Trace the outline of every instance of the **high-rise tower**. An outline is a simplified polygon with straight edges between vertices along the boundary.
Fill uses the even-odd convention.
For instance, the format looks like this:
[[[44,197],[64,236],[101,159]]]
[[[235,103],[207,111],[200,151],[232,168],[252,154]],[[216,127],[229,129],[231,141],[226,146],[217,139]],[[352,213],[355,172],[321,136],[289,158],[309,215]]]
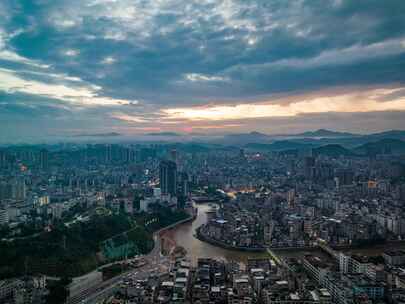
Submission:
[[[160,186],[162,194],[165,195],[170,194],[171,196],[175,196],[176,194],[177,182],[177,166],[175,162],[165,160],[160,162]]]

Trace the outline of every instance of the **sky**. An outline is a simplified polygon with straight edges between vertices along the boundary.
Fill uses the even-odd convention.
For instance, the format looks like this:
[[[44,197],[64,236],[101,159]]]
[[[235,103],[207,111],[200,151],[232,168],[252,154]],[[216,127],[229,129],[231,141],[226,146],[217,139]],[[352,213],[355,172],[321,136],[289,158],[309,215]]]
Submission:
[[[171,132],[217,134],[258,131],[270,134],[291,133],[322,128],[363,133],[394,129],[405,129],[405,0],[395,0],[153,0],[0,0],[0,142],[61,138],[115,132],[129,136],[155,132]]]

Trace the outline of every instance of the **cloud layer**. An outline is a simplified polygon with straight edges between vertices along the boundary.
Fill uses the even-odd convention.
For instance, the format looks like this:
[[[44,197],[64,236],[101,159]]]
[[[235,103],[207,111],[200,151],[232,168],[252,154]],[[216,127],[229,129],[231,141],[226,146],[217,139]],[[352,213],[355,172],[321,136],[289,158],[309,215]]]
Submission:
[[[8,129],[0,132],[0,141],[47,136],[66,136],[86,130],[95,133],[115,131],[127,134],[136,134],[152,130],[179,131],[202,130],[208,132],[220,132],[258,130],[272,134],[288,128],[301,129],[324,127],[366,132],[373,129],[405,128],[405,121],[401,124],[392,115],[404,118],[405,103],[405,4],[402,0],[372,1],[340,0],[307,0],[293,1],[271,0],[119,0],[76,0],[62,1],[40,0],[5,0],[0,2],[0,123]],[[348,125],[348,118],[357,120]],[[316,120],[309,123],[307,116]]]

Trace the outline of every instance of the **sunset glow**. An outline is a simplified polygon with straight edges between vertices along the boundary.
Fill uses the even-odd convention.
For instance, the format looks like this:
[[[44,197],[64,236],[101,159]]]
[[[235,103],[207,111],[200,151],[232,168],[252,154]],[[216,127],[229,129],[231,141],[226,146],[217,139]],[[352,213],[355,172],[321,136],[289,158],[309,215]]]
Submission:
[[[303,114],[335,112],[345,113],[358,112],[358,113],[367,112],[390,111],[405,110],[405,97],[398,98],[384,102],[378,101],[391,94],[402,89],[400,87],[395,89],[377,89],[361,93],[352,93],[334,96],[318,97],[311,99],[305,99],[304,95],[301,100],[300,96],[295,97],[298,100],[287,103],[279,100],[277,104],[270,103],[250,104],[240,104],[233,106],[212,106],[188,108],[179,108],[169,109],[162,111],[172,119],[187,119],[192,121],[207,120],[229,120],[251,118],[278,117],[291,117]]]

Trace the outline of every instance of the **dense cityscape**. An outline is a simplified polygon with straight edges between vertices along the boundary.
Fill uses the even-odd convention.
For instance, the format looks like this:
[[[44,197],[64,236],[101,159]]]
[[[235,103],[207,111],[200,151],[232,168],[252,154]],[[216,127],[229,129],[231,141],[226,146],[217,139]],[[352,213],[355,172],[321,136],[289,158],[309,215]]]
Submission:
[[[271,144],[250,144],[230,146],[205,143],[86,144],[26,145],[3,147],[0,153],[0,224],[1,228],[0,303],[297,303],[403,303],[405,296],[405,215],[405,175],[404,142],[399,139],[382,139],[351,147],[345,147],[339,144],[321,144],[317,147],[303,147],[301,141],[320,141],[313,137],[276,141]],[[176,237],[176,229],[198,221],[203,215],[206,220],[193,229],[191,237],[202,244],[233,252],[240,252],[242,257],[231,258],[214,252],[204,257]],[[347,141],[346,137],[325,137],[321,141]],[[370,136],[404,136],[401,132],[389,132]]]
[[[405,0],[0,0],[0,304],[405,304]]]

